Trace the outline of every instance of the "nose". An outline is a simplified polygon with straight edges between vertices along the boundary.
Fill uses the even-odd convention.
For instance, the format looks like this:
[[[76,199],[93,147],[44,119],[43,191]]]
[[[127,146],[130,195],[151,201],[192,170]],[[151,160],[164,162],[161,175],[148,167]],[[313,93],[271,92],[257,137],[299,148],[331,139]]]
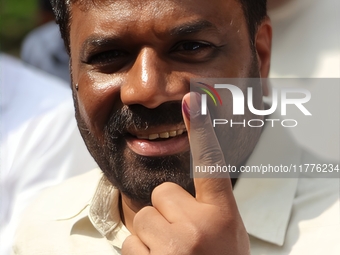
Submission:
[[[153,48],[143,48],[139,53],[132,67],[128,72],[127,78],[121,88],[121,99],[123,104],[126,105],[139,104],[151,109],[155,108],[163,103],[173,101],[180,101],[190,88],[188,83],[179,73],[174,71],[170,63],[160,57],[158,53]]]

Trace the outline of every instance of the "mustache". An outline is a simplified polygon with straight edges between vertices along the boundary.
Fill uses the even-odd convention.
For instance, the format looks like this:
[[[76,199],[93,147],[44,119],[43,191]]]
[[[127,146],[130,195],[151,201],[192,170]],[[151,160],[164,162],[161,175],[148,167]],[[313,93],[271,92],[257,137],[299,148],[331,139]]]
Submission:
[[[184,123],[182,112],[182,106],[180,101],[173,102],[167,102],[162,104],[156,108],[152,109],[147,108],[142,105],[125,105],[120,109],[112,113],[109,120],[105,126],[105,133],[113,139],[116,139],[128,133],[128,130],[134,129],[137,130],[145,130],[152,127],[163,125],[173,125],[180,124]]]

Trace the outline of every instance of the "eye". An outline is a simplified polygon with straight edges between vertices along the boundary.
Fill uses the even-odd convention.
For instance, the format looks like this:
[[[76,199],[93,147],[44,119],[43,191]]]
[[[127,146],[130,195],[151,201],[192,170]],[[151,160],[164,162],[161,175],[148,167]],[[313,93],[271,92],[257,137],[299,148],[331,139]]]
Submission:
[[[170,51],[173,56],[178,59],[182,61],[191,62],[202,62],[210,59],[216,55],[217,51],[217,47],[212,44],[207,42],[195,41],[183,41],[185,42],[180,42],[175,45]]]
[[[211,48],[211,45],[207,43],[197,42],[185,42],[179,45],[178,44],[177,50],[180,51],[196,51],[196,52],[200,50],[205,50],[203,49]]]
[[[127,58],[129,54],[126,51],[122,50],[109,50],[107,51],[106,51],[94,54],[91,56],[89,58],[86,62],[87,64],[96,65],[101,65],[99,66],[111,64],[118,63]]]

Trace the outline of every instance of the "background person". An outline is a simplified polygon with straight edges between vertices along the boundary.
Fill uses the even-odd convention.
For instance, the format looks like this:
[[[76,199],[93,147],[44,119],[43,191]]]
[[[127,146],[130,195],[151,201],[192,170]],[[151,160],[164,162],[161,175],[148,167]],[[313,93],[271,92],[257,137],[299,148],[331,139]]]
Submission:
[[[65,85],[70,84],[69,63],[69,57],[65,49],[64,43],[60,35],[59,27],[55,22],[53,11],[49,0],[39,0],[39,6],[41,22],[41,25],[30,32],[23,40],[21,50],[21,59],[25,62],[60,78],[66,81]]]
[[[60,182],[65,179],[85,172],[94,168],[96,164],[88,152],[80,135],[75,122],[72,98],[69,90],[62,80],[49,75],[25,65],[18,60],[4,54],[0,54],[0,145],[1,149],[0,186],[0,255],[9,255],[13,236],[23,210],[42,189]]]

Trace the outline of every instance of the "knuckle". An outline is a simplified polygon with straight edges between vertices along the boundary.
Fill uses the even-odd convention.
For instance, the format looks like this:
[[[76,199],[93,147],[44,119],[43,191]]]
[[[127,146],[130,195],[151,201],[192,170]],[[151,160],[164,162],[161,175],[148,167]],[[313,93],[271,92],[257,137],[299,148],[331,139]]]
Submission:
[[[172,191],[175,189],[179,188],[179,186],[177,184],[169,182],[165,182],[157,186],[153,191],[151,195],[151,200],[153,204],[159,200],[157,199],[160,199],[164,200],[164,197],[171,195]]]
[[[184,227],[186,231],[186,236],[190,236],[190,239],[186,238],[181,239],[182,243],[185,239],[185,243],[182,244],[181,247],[186,247],[185,249],[187,252],[183,254],[199,254],[199,252],[206,241],[207,236],[205,234],[204,228],[204,224],[196,224],[188,222],[187,223]]]
[[[156,209],[151,206],[145,206],[139,211],[138,211],[134,217],[133,222],[133,226],[139,226],[141,224],[146,222],[146,219],[150,218],[147,216]]]
[[[131,248],[129,247],[133,247],[135,240],[136,236],[131,235],[129,236],[125,239],[125,240],[122,245],[122,251],[126,251],[125,252]],[[126,252],[125,254],[127,254]]]

